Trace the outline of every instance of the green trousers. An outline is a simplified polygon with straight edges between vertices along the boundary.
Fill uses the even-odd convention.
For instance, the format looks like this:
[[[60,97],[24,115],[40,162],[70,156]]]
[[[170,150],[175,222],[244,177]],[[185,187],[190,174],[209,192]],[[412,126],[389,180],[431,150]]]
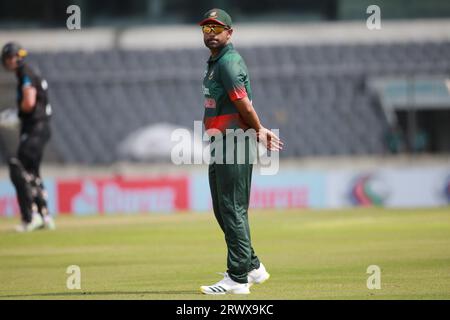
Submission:
[[[239,283],[247,283],[247,278],[248,272],[256,268],[259,268],[260,262],[253,249],[251,243],[250,231],[248,219],[248,213],[253,165],[248,163],[242,164],[219,164],[213,163],[209,165],[209,181],[212,198],[213,208],[215,216],[221,228],[224,233],[227,246],[227,271],[231,279]]]

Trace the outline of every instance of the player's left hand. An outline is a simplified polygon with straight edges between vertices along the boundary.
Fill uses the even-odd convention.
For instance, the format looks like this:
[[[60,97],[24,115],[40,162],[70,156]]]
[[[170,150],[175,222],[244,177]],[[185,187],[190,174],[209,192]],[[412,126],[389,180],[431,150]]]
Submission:
[[[14,108],[9,108],[0,112],[0,126],[6,128],[13,128],[17,126],[19,122],[16,109]]]

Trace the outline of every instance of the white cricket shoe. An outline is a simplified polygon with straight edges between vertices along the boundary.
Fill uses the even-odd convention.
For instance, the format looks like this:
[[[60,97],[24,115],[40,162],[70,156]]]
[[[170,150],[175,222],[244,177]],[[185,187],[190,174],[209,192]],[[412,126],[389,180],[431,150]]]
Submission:
[[[229,277],[228,273],[223,273],[224,278],[215,284],[210,286],[201,286],[200,289],[202,293],[212,295],[235,294],[250,294],[249,286],[246,282],[245,284],[236,282]]]
[[[44,222],[40,214],[35,212],[32,214],[32,218],[31,222],[27,223],[23,223],[20,225],[16,226],[15,230],[18,232],[29,232],[34,231],[40,229],[44,227]]]
[[[56,225],[53,219],[50,215],[45,215],[43,220],[45,228],[50,230],[54,230],[56,229]]]
[[[270,275],[266,270],[265,266],[261,263],[260,262],[260,266],[258,269],[254,269],[248,273],[248,283],[250,287],[254,284],[260,284],[264,282],[270,278]]]
[[[16,226],[15,227],[15,231],[19,233],[27,232],[28,231],[28,227],[29,223],[23,222],[22,223]]]

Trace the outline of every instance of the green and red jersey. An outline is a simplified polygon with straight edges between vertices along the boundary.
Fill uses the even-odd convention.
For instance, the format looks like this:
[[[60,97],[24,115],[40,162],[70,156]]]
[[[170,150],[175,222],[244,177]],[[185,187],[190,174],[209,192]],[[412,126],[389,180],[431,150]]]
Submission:
[[[205,99],[204,108],[205,106],[204,120],[205,130],[216,129],[224,133],[226,129],[236,129],[240,128],[245,130],[249,128],[240,115],[233,101],[247,97],[252,101],[252,95],[247,67],[243,59],[230,43],[223,48],[217,56],[211,57],[208,61],[208,65],[203,82],[203,88]]]

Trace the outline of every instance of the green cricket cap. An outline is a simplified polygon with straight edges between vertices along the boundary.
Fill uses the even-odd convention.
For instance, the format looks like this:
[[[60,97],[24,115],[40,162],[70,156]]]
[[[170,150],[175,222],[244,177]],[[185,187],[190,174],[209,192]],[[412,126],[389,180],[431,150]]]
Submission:
[[[209,10],[204,14],[203,19],[199,24],[201,26],[209,23],[213,23],[225,26],[231,27],[232,25],[232,20],[229,14],[225,11],[221,9],[214,8]]]

